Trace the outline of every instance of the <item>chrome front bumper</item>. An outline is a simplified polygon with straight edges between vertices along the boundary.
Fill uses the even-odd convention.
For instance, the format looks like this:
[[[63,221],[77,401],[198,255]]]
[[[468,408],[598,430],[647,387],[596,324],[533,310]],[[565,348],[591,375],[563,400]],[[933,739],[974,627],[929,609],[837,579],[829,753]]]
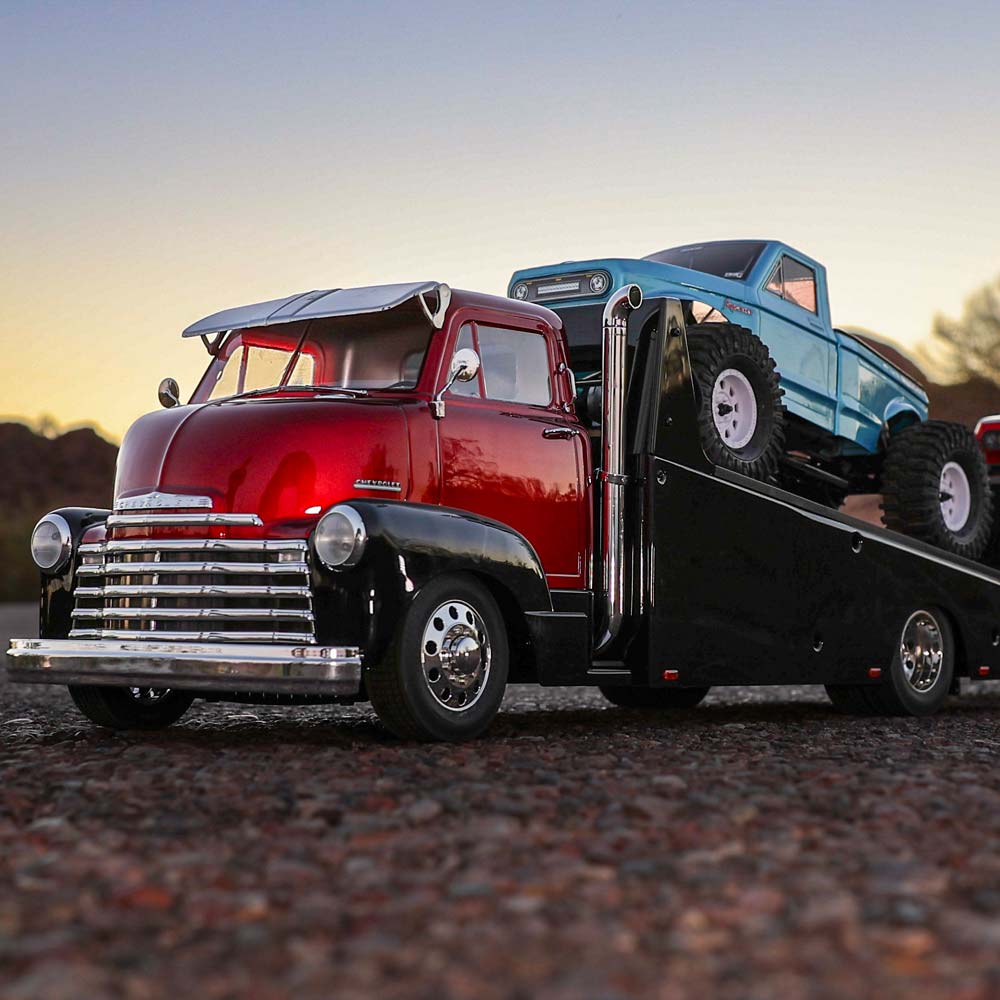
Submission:
[[[8,676],[11,681],[61,684],[138,686],[213,691],[245,691],[350,696],[359,693],[362,665],[359,648],[295,645],[101,640],[12,639],[8,652]]]

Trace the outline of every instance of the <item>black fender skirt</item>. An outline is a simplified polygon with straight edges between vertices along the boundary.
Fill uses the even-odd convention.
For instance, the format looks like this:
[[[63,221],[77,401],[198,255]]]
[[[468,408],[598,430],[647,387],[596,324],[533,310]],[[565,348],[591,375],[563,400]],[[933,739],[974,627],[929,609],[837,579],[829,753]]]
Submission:
[[[473,513],[438,506],[395,501],[359,499],[347,501],[363,518],[367,535],[366,549],[357,567],[340,572],[329,570],[313,555],[314,609],[317,617],[318,641],[322,644],[349,642],[362,646],[367,662],[378,662],[384,656],[411,601],[427,582],[442,575],[472,574],[490,589],[511,629],[512,680],[533,679],[563,684],[568,674],[582,682],[590,663],[591,624],[589,615],[556,611],[539,558],[528,541],[511,527]]]

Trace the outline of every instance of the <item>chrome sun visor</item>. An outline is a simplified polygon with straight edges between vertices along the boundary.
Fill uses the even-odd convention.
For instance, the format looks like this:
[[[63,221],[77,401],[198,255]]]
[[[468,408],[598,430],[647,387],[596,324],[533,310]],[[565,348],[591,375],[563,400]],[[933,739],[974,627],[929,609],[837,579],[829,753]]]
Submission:
[[[450,286],[438,282],[426,281],[339,289],[314,290],[286,297],[224,310],[210,315],[192,324],[183,331],[182,337],[201,337],[226,331],[332,317],[375,313],[392,309],[416,298],[429,321],[436,328],[441,328],[451,297]]]

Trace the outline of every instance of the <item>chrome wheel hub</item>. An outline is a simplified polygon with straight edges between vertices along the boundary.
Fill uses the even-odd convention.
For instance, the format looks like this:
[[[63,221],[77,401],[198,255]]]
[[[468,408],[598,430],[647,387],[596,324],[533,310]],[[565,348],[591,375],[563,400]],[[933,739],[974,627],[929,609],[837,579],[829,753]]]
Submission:
[[[440,605],[430,616],[423,631],[421,646],[421,664],[425,683],[438,704],[451,711],[463,711],[474,705],[483,692],[490,671],[491,651],[488,633],[483,619],[471,605],[462,601],[450,601]]]
[[[726,369],[719,374],[714,383],[712,397],[712,414],[715,427],[724,443],[732,450],[743,449],[751,440],[756,429],[757,419],[757,406],[753,388],[744,374],[736,369]]]
[[[939,625],[930,613],[922,610],[914,613],[909,617],[903,630],[900,642],[900,655],[903,672],[906,681],[913,690],[920,693],[926,693],[937,683],[942,671],[944,656],[943,642]]]
[[[942,516],[946,527],[951,531],[960,531],[966,524],[970,516],[972,504],[971,488],[967,474],[960,464],[952,461],[945,464],[942,469],[939,487],[939,498]]]

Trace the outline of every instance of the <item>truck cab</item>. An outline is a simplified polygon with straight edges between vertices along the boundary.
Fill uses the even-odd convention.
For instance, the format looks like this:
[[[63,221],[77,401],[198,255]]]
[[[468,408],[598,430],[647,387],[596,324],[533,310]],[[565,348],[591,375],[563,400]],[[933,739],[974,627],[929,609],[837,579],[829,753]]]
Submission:
[[[211,337],[211,361],[187,404],[142,416],[128,432],[122,446],[114,497],[119,504],[153,492],[186,493],[196,485],[218,511],[254,511],[266,532],[297,523],[305,527],[331,505],[357,496],[433,505],[499,516],[531,541],[552,586],[583,587],[587,584],[586,536],[564,532],[566,523],[584,523],[589,456],[575,434],[562,324],[548,309],[493,296],[452,290],[435,282],[313,293],[304,318],[300,297],[224,311],[189,327],[184,336]],[[449,380],[451,361],[463,350],[478,366],[469,381]],[[444,306],[436,328],[420,303],[432,301]]]

